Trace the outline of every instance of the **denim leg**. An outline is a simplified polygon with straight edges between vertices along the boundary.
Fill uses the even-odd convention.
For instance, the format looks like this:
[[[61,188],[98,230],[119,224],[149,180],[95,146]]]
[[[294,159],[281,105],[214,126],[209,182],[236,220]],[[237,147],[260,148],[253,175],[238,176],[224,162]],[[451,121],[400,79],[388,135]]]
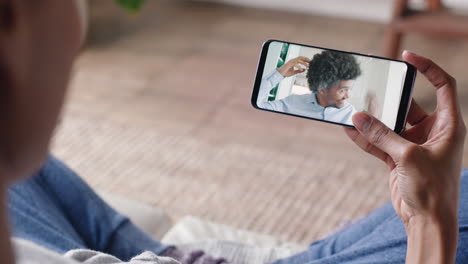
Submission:
[[[402,222],[396,214],[391,204],[388,203],[346,229],[314,243],[306,251],[285,259],[279,260],[274,264],[281,264],[286,263],[290,264],[339,263],[404,263],[406,255],[406,233]],[[456,263],[468,263],[468,170],[464,169],[462,173],[459,214],[459,236]]]
[[[458,223],[459,227],[459,233],[457,254],[456,263],[468,263],[468,169],[463,169],[462,174],[460,194]]]
[[[14,236],[32,241],[56,252],[63,253],[71,249],[78,248],[88,248],[87,244],[83,241],[80,235],[70,222],[53,196],[45,190],[40,183],[41,173],[40,171],[32,177],[20,183],[15,184],[8,189],[8,205],[10,224]]]
[[[42,169],[32,177],[23,182],[16,184],[9,189],[9,207],[11,223],[14,235],[20,237],[31,240],[52,250],[61,253],[78,248],[86,248],[111,254],[121,259],[126,260],[146,250],[159,254],[169,247],[155,240],[135,226],[126,216],[121,215],[104,202],[76,173],[54,157],[51,157]]]

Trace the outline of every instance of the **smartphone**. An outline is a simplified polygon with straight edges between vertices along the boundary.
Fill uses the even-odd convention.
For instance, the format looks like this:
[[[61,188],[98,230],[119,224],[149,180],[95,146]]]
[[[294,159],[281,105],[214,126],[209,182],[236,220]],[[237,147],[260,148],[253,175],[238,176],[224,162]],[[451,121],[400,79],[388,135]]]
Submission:
[[[417,71],[415,67],[403,61],[381,57],[312,46],[277,40],[268,40],[263,45],[258,65],[251,101],[252,105],[258,109],[346,126],[353,127],[352,115],[357,112],[365,111],[377,118],[390,128],[399,134],[404,128],[411,101],[413,87]]]

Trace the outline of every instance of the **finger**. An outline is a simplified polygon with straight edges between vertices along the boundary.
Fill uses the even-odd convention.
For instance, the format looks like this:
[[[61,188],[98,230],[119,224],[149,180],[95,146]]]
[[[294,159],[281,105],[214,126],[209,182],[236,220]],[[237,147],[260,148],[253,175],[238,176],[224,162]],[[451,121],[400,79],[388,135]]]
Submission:
[[[297,68],[308,68],[309,65],[306,63],[298,61],[295,66]]]
[[[437,88],[439,88],[449,83],[451,76],[447,73],[435,63],[429,59],[418,55],[412,52],[405,50],[402,55],[403,59],[407,62],[413,65]]]
[[[301,66],[295,66],[293,69],[294,72],[299,72],[299,73],[303,72],[307,70],[308,69]]]
[[[304,72],[304,70],[294,70],[292,74],[293,75],[299,74]]]
[[[392,166],[393,162],[387,153],[384,152],[368,142],[356,129],[348,127],[345,127],[345,132],[350,139],[359,147],[366,152],[370,154],[387,163],[387,165]]]
[[[398,160],[401,154],[404,153],[405,148],[411,143],[407,141],[401,137],[381,122],[374,117],[364,112],[360,112],[353,115],[353,122],[356,128],[364,139],[368,141],[368,142],[381,150],[391,156],[394,160]]]
[[[294,66],[294,67],[299,68],[307,68],[305,69],[309,68],[309,64],[301,61],[297,61],[295,65]]]
[[[296,58],[298,59],[305,62],[309,63],[311,60],[312,59],[303,56],[300,56]]]
[[[414,126],[424,121],[428,116],[428,115],[424,109],[413,99],[412,100],[411,105],[409,110],[407,118],[407,122],[411,125]]]
[[[458,110],[458,105],[456,91],[456,83],[454,78],[447,73],[441,68],[436,64],[429,59],[408,51],[404,51],[402,55],[403,59],[404,60],[413,65],[434,85],[437,90],[437,100],[438,110],[448,110],[451,114],[455,114]]]

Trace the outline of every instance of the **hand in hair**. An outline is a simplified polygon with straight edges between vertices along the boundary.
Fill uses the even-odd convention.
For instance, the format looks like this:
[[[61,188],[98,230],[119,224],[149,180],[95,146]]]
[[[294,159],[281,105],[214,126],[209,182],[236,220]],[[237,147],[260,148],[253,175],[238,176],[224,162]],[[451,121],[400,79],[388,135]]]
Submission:
[[[308,68],[311,60],[305,57],[301,56],[295,58],[290,60],[278,69],[278,71],[281,75],[285,77],[289,77],[306,71]]]

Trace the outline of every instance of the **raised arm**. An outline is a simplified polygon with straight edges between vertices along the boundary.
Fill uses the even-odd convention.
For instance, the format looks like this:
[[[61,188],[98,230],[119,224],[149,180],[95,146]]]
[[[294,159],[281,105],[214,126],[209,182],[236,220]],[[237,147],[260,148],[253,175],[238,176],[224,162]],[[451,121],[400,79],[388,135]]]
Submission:
[[[269,92],[280,82],[285,78],[304,72],[308,68],[310,59],[300,56],[290,60],[282,66],[277,69],[265,77],[262,81],[260,87],[258,98],[258,106],[262,108],[273,110],[277,110],[277,104],[268,101]]]
[[[268,101],[269,94],[271,90],[272,89],[280,82],[284,79],[284,75],[283,77],[277,70],[275,70],[264,78],[261,83],[257,102],[258,102],[258,106],[264,108],[274,110],[274,104]]]

